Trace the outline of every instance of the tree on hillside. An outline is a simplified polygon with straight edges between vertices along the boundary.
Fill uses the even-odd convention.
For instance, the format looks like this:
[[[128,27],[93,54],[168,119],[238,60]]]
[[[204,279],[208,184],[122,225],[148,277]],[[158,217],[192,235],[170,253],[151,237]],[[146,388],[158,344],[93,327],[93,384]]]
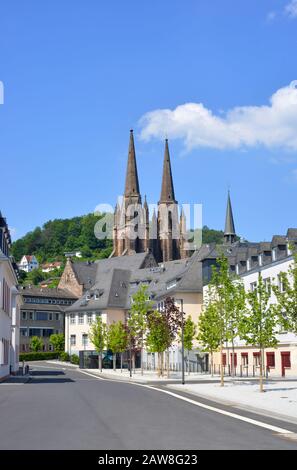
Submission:
[[[98,353],[98,367],[102,373],[102,357],[103,351],[107,344],[107,328],[105,323],[103,323],[101,315],[97,316],[95,321],[91,323],[89,337],[95,348],[95,349]]]

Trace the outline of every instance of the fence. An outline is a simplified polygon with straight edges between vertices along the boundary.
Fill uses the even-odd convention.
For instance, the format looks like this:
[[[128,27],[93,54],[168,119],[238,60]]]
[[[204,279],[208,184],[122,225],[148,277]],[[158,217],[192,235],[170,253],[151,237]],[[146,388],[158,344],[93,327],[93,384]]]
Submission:
[[[232,372],[232,368],[230,364],[228,365],[223,366],[223,372],[224,376],[247,377],[255,377],[260,375],[260,366],[254,366],[256,365],[251,366],[245,365],[234,366],[233,369],[233,374]],[[214,375],[220,375],[221,373],[221,365],[219,364],[220,365],[213,364],[213,366],[210,366],[210,372]],[[269,371],[269,367],[265,367],[265,375],[268,379]]]

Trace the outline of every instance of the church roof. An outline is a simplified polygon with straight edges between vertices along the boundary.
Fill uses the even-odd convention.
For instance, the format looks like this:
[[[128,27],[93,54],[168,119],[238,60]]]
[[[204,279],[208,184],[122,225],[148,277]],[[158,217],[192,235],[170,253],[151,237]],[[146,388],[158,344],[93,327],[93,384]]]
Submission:
[[[137,167],[136,160],[135,148],[134,143],[133,130],[130,130],[130,136],[129,145],[128,158],[126,174],[125,191],[125,197],[134,196],[140,196],[139,184]]]
[[[175,199],[173,180],[171,167],[170,156],[169,152],[168,139],[165,140],[164,161],[163,166],[162,185],[161,190],[160,203],[171,203],[176,202]]]

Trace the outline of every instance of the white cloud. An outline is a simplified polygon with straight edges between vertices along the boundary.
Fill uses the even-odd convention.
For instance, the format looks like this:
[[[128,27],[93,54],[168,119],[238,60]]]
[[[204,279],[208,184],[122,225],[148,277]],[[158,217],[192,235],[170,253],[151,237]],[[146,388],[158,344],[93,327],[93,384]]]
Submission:
[[[297,80],[288,86],[281,88],[274,93],[270,99],[270,104],[261,106],[242,106],[231,109],[222,115],[216,115],[201,103],[186,103],[178,106],[174,109],[158,109],[147,113],[140,119],[141,133],[141,139],[146,140],[153,138],[164,138],[166,134],[170,139],[182,139],[188,151],[200,147],[206,147],[222,149],[262,146],[269,148],[275,148],[279,147],[293,150],[297,150]]]
[[[297,18],[297,0],[291,0],[290,3],[287,4],[285,8],[285,12],[289,17],[293,18]]]

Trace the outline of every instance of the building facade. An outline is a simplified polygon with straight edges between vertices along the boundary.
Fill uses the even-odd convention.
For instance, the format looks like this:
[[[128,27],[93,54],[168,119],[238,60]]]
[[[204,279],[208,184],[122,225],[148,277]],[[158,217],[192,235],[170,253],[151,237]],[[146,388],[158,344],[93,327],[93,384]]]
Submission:
[[[39,264],[35,256],[33,255],[24,255],[21,259],[21,260],[18,266],[20,270],[27,272],[31,272],[32,270],[37,269],[39,268]]]
[[[64,326],[65,322],[65,309],[71,305],[78,297],[66,290],[60,289],[50,289],[34,287],[26,287],[21,290],[23,301],[21,306],[20,325],[20,352],[30,352],[30,342],[33,336],[37,336],[41,338],[43,343],[43,351],[51,351],[52,349],[49,339],[52,334],[60,333],[64,334],[65,330]]]
[[[0,380],[18,371],[19,353],[19,342],[20,312],[21,298],[17,288],[18,281],[17,276],[16,266],[9,253],[11,242],[9,231],[5,218],[0,214]]]

